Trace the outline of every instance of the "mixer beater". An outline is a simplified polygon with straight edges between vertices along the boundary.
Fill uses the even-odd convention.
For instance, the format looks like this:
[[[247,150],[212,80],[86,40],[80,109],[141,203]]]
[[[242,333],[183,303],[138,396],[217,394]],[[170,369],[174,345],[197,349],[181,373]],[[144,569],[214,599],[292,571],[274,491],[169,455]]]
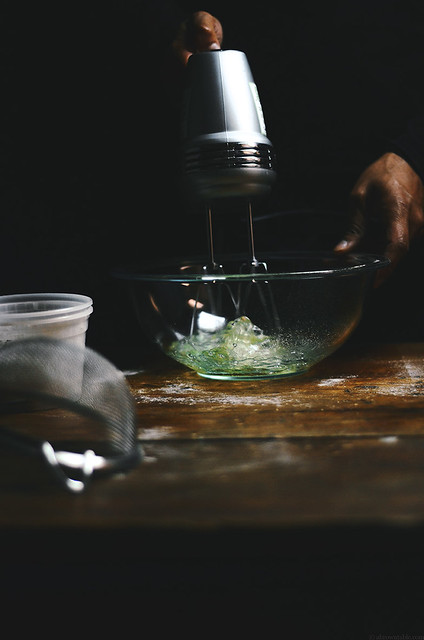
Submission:
[[[257,262],[254,252],[251,199],[268,194],[276,177],[274,152],[271,142],[267,137],[263,113],[257,89],[245,54],[239,51],[227,50],[218,50],[198,53],[191,56],[187,65],[187,80],[184,97],[183,117],[184,173],[188,192],[207,204],[207,221],[209,252],[213,268],[214,262],[211,202],[225,198],[243,198],[248,200],[248,225],[250,257],[254,266]]]
[[[269,193],[276,176],[274,154],[271,142],[267,137],[263,113],[257,89],[245,54],[239,51],[225,50],[196,53],[190,57],[187,67],[187,78],[183,114],[184,168],[187,191],[206,204],[206,224],[209,261],[203,268],[205,275],[224,274],[223,266],[216,261],[214,243],[212,202],[225,198],[247,200],[247,231],[249,260],[241,264],[240,273],[267,273],[267,264],[256,258],[253,226],[252,199]],[[258,292],[262,305],[272,314],[275,326],[278,321],[271,290],[262,283]],[[249,292],[242,293],[240,284],[237,298],[230,294],[237,311],[243,315],[244,299]],[[215,301],[214,308],[220,305]]]

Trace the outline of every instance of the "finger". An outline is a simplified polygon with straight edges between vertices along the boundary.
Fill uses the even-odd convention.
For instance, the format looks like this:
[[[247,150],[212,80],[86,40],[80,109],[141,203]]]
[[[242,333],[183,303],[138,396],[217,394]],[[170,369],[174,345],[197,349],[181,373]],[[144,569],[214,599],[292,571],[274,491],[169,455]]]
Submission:
[[[391,260],[392,265],[397,265],[409,250],[409,216],[407,211],[403,207],[400,210],[392,214],[387,229],[387,239],[384,252],[385,256]]]
[[[361,201],[352,195],[351,204],[351,211],[350,222],[348,230],[334,248],[333,250],[337,253],[346,253],[357,247],[364,236],[365,230],[365,218],[362,207]]]
[[[376,288],[385,282],[395,270],[399,263],[409,250],[410,239],[409,228],[409,212],[404,206],[399,206],[397,209],[393,208],[388,219],[388,224],[386,234],[386,241],[384,249],[384,256],[390,260],[390,266],[380,270],[377,275],[374,283]]]
[[[190,19],[187,26],[187,48],[193,52],[200,52],[220,49],[223,37],[223,32],[221,23],[212,15],[204,11],[197,11]]]
[[[181,23],[181,25],[176,38],[175,39],[172,44],[173,49],[176,56],[185,67],[189,58],[193,53],[187,49],[186,39],[187,26],[187,22]]]
[[[409,239],[410,245],[414,241],[419,239],[423,235],[424,229],[424,212],[422,206],[417,204],[413,201],[411,208],[409,216]]]
[[[203,51],[217,50],[221,48],[223,37],[223,31],[222,26],[218,19],[206,12],[202,11],[198,11],[190,16],[190,18],[181,25],[179,32],[173,44],[173,48],[175,53],[183,65],[187,64],[189,58],[193,53]]]

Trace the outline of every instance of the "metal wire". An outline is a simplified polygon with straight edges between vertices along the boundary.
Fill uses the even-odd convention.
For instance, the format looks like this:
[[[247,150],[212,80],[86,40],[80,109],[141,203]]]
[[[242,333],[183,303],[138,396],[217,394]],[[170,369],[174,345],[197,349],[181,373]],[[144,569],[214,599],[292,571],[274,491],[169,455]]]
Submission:
[[[3,412],[7,416],[7,407],[17,406],[21,403],[36,401],[40,407],[58,406],[91,419],[96,439],[102,449],[107,449],[107,455],[96,454],[92,446],[83,452],[67,451],[56,451],[51,443],[42,437],[34,438],[0,425],[0,442],[5,446],[13,446],[26,453],[41,456],[62,486],[72,492],[82,492],[92,476],[99,472],[114,472],[129,469],[142,461],[142,451],[137,441],[135,403],[123,373],[101,355],[86,347],[80,347],[69,341],[45,338],[41,337],[7,343],[0,348],[0,402]],[[28,422],[31,423],[31,412],[28,412]],[[99,427],[102,435],[99,440]]]

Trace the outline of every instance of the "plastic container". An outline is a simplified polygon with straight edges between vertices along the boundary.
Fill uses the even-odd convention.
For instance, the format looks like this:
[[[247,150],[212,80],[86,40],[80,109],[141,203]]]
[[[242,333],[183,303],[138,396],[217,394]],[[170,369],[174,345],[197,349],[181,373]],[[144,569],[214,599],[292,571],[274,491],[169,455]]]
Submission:
[[[43,336],[56,339],[69,341],[81,347],[85,346],[89,317],[93,310],[93,302],[91,298],[85,295],[64,293],[32,293],[0,296],[0,346],[7,342]]]

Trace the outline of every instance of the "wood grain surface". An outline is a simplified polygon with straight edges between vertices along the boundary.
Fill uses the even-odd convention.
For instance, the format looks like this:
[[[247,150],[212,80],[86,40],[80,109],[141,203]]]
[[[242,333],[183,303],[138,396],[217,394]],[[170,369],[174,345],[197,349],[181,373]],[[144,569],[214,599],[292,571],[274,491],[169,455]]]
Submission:
[[[136,405],[139,438],[145,456],[141,464],[127,473],[95,478],[83,494],[71,495],[57,485],[41,460],[0,448],[0,537],[3,551],[0,582],[2,614],[7,601],[34,604],[39,612],[62,607],[63,620],[76,620],[83,609],[92,617],[97,602],[99,619],[108,627],[112,616],[119,620],[119,628],[132,617],[131,632],[154,621],[154,637],[162,637],[159,623],[180,620],[181,630],[194,625],[197,638],[214,622],[221,637],[231,620],[237,627],[230,637],[252,630],[251,619],[259,621],[258,636],[296,639],[323,638],[362,640],[383,635],[423,633],[424,440],[424,344],[348,345],[303,376],[269,381],[226,383],[204,379],[164,358],[142,361],[127,377]],[[94,437],[89,422],[56,408],[43,411],[1,414],[0,424],[72,447]]]
[[[424,385],[424,344],[363,345],[341,350],[317,365],[304,375],[270,380],[230,382],[204,379],[189,370],[166,361],[156,370],[128,376],[138,408],[141,440],[155,440],[165,438],[258,438],[268,437],[283,438],[295,436],[329,436],[410,435],[423,433]]]
[[[85,494],[78,496],[68,495],[55,485],[41,462],[10,451],[1,451],[0,498],[0,526],[5,527],[58,527],[112,529],[131,527],[143,530],[176,527],[196,529],[228,527],[278,527],[399,523],[414,525],[424,522],[424,344],[402,344],[394,345],[362,345],[341,350],[303,376],[253,382],[221,382],[200,378],[197,374],[167,360],[158,360],[127,376],[136,404],[140,440],[145,460],[130,473],[95,479]],[[57,442],[78,441],[90,435],[87,423],[56,408],[48,411],[1,416],[9,426],[44,434]]]

